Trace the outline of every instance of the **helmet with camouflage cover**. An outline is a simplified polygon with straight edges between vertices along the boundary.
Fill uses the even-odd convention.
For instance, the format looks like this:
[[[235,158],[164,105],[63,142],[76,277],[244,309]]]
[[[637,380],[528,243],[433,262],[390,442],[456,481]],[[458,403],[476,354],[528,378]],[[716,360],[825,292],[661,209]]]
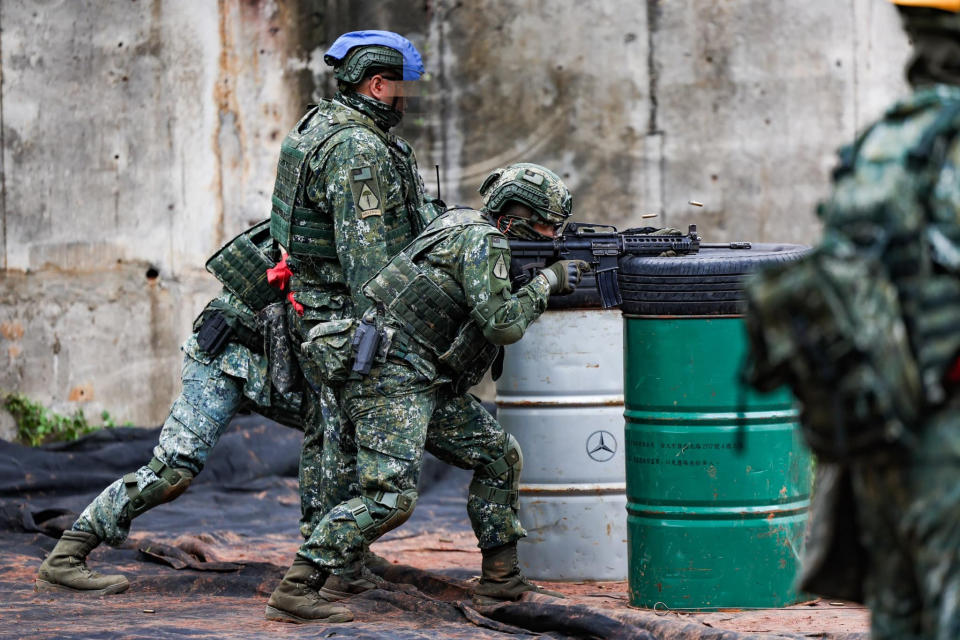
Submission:
[[[517,163],[493,171],[484,181],[479,190],[484,202],[483,211],[490,215],[497,227],[508,236],[525,239],[538,240],[550,237],[534,229],[533,223],[551,225],[557,230],[572,213],[572,195],[559,176],[545,167],[530,163]],[[527,206],[532,212],[528,215],[517,215],[515,209],[508,206],[511,202]]]

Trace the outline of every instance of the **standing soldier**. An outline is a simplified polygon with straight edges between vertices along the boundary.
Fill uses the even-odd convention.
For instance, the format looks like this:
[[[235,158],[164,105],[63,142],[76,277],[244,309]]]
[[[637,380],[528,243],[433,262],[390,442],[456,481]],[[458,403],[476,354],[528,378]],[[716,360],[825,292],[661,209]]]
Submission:
[[[272,235],[287,254],[272,272],[275,284],[286,292],[290,333],[302,372],[313,390],[334,390],[346,378],[338,368],[339,346],[348,348],[353,324],[369,305],[360,287],[418,234],[437,214],[434,203],[426,198],[411,145],[388,131],[402,119],[409,82],[421,77],[423,66],[420,54],[406,38],[388,31],[357,31],[339,36],[323,58],[333,68],[339,91],[334,98],[314,105],[284,139],[278,164],[270,226]],[[347,447],[323,447],[325,437],[339,442],[340,413],[335,401],[323,403],[322,419],[306,424],[301,467],[301,490],[304,515],[302,531],[306,537],[331,505],[345,500],[335,479],[355,476],[355,460]],[[318,591],[326,578],[310,562],[294,563],[272,595],[268,619],[338,621],[343,608],[319,601]],[[324,464],[314,464],[322,450]]]
[[[299,371],[290,366],[284,327],[275,327],[276,311],[284,311],[280,294],[266,283],[266,268],[277,259],[266,221],[237,236],[206,264],[224,286],[220,295],[208,303],[194,323],[194,332],[183,345],[182,390],[164,424],[150,463],[112,483],[85,509],[40,566],[35,583],[36,591],[69,591],[102,595],[123,592],[130,584],[123,575],[101,575],[86,568],[87,555],[102,542],[116,547],[127,539],[132,519],[160,504],[174,500],[188,488],[232,418],[240,409],[249,408],[294,428],[313,421],[305,412],[321,409],[303,403]]]
[[[337,612],[323,619],[331,623],[353,619],[349,609],[336,601],[375,587],[362,572],[363,547],[409,519],[417,499],[416,489],[424,448],[449,464],[475,471],[466,507],[483,556],[482,577],[474,597],[488,602],[515,599],[527,591],[544,591],[527,581],[517,565],[516,542],[526,534],[516,514],[522,456],[518,444],[466,390],[479,381],[504,345],[519,341],[528,325],[544,311],[550,294],[572,293],[587,263],[560,260],[513,294],[509,278],[510,252],[508,238],[551,238],[571,212],[571,194],[553,172],[534,164],[517,164],[491,174],[481,188],[485,204],[483,213],[462,207],[448,210],[429,225],[422,234],[364,284],[362,292],[372,305],[365,313],[354,338],[357,356],[352,376],[338,391],[343,414],[341,441],[349,435],[356,441],[360,495],[333,507],[299,551],[293,565],[317,576],[329,576],[312,605],[325,613]],[[268,619],[309,622],[312,614],[305,606],[294,617],[284,612],[272,595],[267,608]],[[334,325],[320,333],[333,336]]]
[[[751,374],[757,387],[767,391],[784,381],[792,386],[802,405],[801,426],[818,459],[817,483],[800,588],[829,597],[863,600],[872,612],[871,639],[882,640],[917,638],[948,640],[960,637],[960,297],[960,0],[894,0],[914,49],[906,74],[914,93],[894,105],[840,154],[832,195],[818,209],[824,224],[824,240],[814,253],[796,265],[761,276],[749,290],[753,312],[747,316],[757,364]]]

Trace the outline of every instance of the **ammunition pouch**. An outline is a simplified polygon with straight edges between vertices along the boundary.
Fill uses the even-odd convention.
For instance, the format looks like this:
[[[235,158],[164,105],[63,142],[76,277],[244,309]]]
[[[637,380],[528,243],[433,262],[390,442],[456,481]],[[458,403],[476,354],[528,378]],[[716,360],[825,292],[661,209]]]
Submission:
[[[307,336],[307,340],[301,346],[301,351],[305,357],[302,361],[304,375],[315,386],[329,386],[343,383],[351,375],[353,356],[352,340],[358,323],[352,318],[343,318],[320,323],[311,328]]]
[[[218,355],[229,342],[235,333],[231,325],[221,311],[214,311],[206,315],[197,331],[197,346],[212,357]]]
[[[282,292],[267,283],[266,270],[274,266],[276,261],[270,251],[266,251],[260,247],[270,244],[269,221],[263,221],[232,239],[206,262],[206,269],[213,275],[232,293],[255,312],[274,302],[282,301]]]
[[[380,492],[371,495],[365,494],[360,498],[354,498],[348,501],[346,505],[353,515],[359,529],[367,542],[371,543],[389,531],[398,527],[408,520],[412,514],[418,497],[417,490],[409,489],[399,493],[391,492]],[[388,515],[384,518],[374,518],[366,504],[365,499],[386,507],[390,510]]]
[[[142,490],[138,488],[138,481],[136,473],[127,474],[122,478],[129,501],[124,510],[123,517],[128,522],[152,508],[158,505],[169,502],[175,499],[186,491],[194,478],[194,474],[187,469],[170,467],[155,457],[150,460],[147,466],[158,476],[157,480],[145,486]]]
[[[256,319],[251,315],[241,315],[238,310],[220,298],[213,299],[194,321],[193,330],[197,335],[198,346],[211,357],[219,354],[231,342],[240,344],[258,354],[263,353],[264,344],[260,334],[256,327]]]

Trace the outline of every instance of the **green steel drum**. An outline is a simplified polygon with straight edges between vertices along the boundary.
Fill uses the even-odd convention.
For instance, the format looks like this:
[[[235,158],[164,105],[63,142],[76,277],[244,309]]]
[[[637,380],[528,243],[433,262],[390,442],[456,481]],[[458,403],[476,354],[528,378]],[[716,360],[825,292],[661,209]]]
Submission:
[[[801,439],[791,395],[786,390],[763,395],[746,390],[737,377],[746,351],[742,287],[742,276],[762,266],[799,258],[808,248],[796,245],[754,244],[750,250],[705,249],[696,255],[669,258],[627,257],[621,261],[620,284],[624,299],[624,367],[628,566],[631,605],[651,608],[692,609],[783,606],[799,600],[794,581],[802,548],[811,484],[811,459]]]

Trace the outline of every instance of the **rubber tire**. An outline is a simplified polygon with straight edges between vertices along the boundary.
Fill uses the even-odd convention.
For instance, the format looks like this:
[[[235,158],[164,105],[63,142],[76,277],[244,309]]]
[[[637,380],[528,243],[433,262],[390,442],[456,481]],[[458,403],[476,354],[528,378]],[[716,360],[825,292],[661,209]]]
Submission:
[[[766,243],[753,243],[751,249],[702,249],[699,253],[674,257],[625,256],[621,258],[618,281],[623,299],[621,308],[624,314],[646,316],[695,316],[740,315],[745,311],[743,288],[744,276],[770,266],[797,260],[811,249],[805,245]]]

